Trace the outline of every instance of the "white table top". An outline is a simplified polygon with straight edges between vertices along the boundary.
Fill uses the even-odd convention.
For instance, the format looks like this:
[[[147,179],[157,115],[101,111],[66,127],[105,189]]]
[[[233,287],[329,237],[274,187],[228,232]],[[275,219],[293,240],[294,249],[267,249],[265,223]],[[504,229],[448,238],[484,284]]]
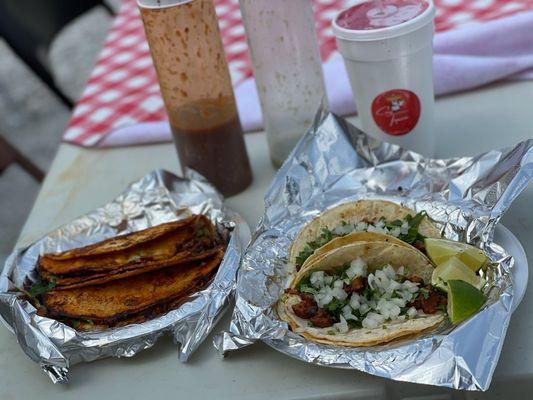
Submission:
[[[155,347],[130,359],[109,359],[73,366],[70,373],[71,383],[67,386],[54,386],[33,362],[25,356],[7,329],[0,329],[0,399],[23,398],[58,399],[74,397],[78,399],[167,397],[232,399],[237,398],[299,398],[401,398],[426,393],[452,395],[449,391],[420,386],[394,383],[360,373],[312,366],[281,355],[261,344],[233,353],[226,360],[220,360],[213,348],[209,337],[187,364],[179,364],[174,346],[169,339],[161,339]],[[89,150],[62,144],[19,240],[19,247],[30,243],[56,227],[111,200],[132,181],[157,168],[178,172],[178,160],[172,144],[102,150]],[[533,137],[533,127],[530,116],[533,102],[533,81],[498,85],[476,91],[439,99],[436,105],[438,157],[473,155],[489,150],[513,145],[522,140]],[[527,381],[533,381],[533,294],[528,293],[513,317],[491,390],[487,396],[493,397],[502,391],[512,399],[511,392],[520,393]],[[253,229],[263,210],[262,197],[274,174],[269,158],[264,133],[246,134],[246,141],[254,172],[254,184],[243,193],[228,200],[228,205],[242,214]],[[533,221],[533,189],[531,186],[515,203],[502,221],[522,242],[529,259],[533,261],[533,240],[531,236]],[[228,315],[214,330],[227,327]]]

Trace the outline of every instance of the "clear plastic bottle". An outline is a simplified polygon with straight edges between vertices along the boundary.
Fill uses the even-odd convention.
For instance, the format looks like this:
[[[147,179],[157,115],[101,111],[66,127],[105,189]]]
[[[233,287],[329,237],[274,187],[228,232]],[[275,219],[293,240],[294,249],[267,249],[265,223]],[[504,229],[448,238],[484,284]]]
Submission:
[[[312,8],[312,0],[240,0],[240,4],[247,36],[253,68],[263,114],[263,119],[273,164],[279,168],[294,146],[310,125],[321,101],[325,96],[325,88]]]
[[[209,0],[138,0],[139,7],[174,139],[183,169],[191,168],[199,172],[215,185],[227,197],[241,192],[251,183],[252,175],[237,110],[229,72],[219,31],[213,2]]]

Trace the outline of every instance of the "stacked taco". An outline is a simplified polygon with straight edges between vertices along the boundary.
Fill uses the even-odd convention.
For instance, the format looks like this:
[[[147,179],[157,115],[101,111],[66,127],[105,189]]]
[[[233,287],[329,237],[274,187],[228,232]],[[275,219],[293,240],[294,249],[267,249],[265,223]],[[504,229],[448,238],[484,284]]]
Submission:
[[[281,319],[285,320],[293,331],[315,342],[347,346],[372,346],[431,330],[440,325],[446,319],[449,293],[448,285],[437,287],[433,284],[435,266],[425,252],[426,238],[441,238],[440,229],[423,213],[419,213],[391,202],[376,200],[364,200],[344,204],[325,212],[306,225],[297,236],[290,249],[289,260],[297,268],[289,287],[285,291],[276,307]],[[475,305],[478,311],[485,298],[480,294]],[[473,287],[461,288],[463,293],[478,289]],[[455,280],[449,283],[455,285]]]
[[[38,281],[24,290],[39,310],[40,315],[56,319],[81,330],[99,330],[142,322],[154,318],[180,306],[192,294],[205,288],[215,274],[223,258],[226,243],[218,234],[215,225],[204,215],[194,215],[178,221],[158,225],[139,231],[111,238],[91,245],[62,252],[44,254],[39,257],[37,267]]]

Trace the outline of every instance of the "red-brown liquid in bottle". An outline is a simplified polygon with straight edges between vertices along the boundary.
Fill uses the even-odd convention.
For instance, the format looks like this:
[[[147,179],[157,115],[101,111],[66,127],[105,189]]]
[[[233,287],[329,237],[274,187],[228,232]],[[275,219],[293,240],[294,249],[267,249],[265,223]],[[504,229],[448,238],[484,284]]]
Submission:
[[[217,100],[196,102],[172,111],[171,121],[179,122],[179,126],[170,124],[183,169],[189,167],[201,173],[211,182],[227,197],[243,191],[252,181],[252,177],[249,162],[244,146],[242,130],[238,116],[231,106],[224,107],[224,103],[233,99],[219,99]]]

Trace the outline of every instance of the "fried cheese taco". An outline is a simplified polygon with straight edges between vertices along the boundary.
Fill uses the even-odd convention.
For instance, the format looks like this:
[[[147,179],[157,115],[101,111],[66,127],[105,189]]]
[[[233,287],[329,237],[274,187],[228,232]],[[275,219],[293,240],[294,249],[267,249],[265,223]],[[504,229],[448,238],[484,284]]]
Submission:
[[[433,329],[443,322],[446,314],[447,294],[435,288],[430,284],[434,267],[422,253],[414,248],[392,242],[373,241],[369,242],[356,242],[335,248],[300,270],[295,276],[290,286],[277,304],[279,317],[288,323],[293,331],[310,340],[320,343],[354,347],[379,345],[395,339],[418,334]]]
[[[441,238],[440,229],[428,218],[425,212],[416,213],[415,211],[392,202],[380,200],[360,200],[339,205],[321,214],[304,226],[292,244],[289,255],[289,261],[299,269],[314,262],[332,249],[355,242],[382,241],[400,246],[415,247],[424,253],[424,237]]]

